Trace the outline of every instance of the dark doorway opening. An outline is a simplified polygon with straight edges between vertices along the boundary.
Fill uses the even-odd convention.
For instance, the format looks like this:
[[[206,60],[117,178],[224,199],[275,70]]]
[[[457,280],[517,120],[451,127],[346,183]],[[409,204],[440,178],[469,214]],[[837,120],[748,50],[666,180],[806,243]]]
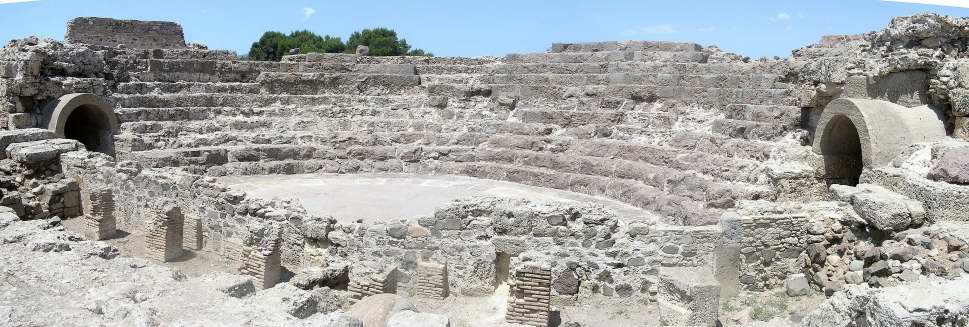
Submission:
[[[82,105],[71,112],[64,126],[64,137],[82,142],[87,150],[99,152],[111,155],[113,154],[112,141],[112,132],[109,119],[102,110],[86,105]]]
[[[832,118],[824,128],[823,138],[821,142],[821,151],[823,155],[825,168],[825,179],[828,185],[837,184],[854,186],[858,184],[864,165],[861,142],[857,128],[848,117],[839,115]]]

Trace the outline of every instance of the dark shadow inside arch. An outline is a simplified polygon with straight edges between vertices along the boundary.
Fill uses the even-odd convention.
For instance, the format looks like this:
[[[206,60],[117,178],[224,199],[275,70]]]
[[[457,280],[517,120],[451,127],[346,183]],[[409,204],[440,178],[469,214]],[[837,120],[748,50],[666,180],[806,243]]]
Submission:
[[[109,122],[110,120],[103,111],[88,105],[82,105],[71,112],[64,126],[64,136],[67,138],[77,140],[84,144],[87,150],[113,155],[112,136],[112,130]]]
[[[823,154],[825,170],[825,177],[827,184],[838,184],[854,186],[858,184],[864,165],[862,149],[859,135],[856,127],[847,116],[838,115],[832,118],[824,128],[823,138],[821,142],[821,153]]]

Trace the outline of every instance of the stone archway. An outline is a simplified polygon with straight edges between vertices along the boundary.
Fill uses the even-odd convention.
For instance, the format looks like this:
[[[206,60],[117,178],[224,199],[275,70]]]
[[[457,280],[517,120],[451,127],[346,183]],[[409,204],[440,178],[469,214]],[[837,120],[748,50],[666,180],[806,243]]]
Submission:
[[[114,151],[113,136],[118,130],[119,123],[112,109],[113,108],[97,95],[84,93],[76,93],[62,96],[53,104],[47,128],[58,137],[68,138],[77,140],[84,144],[87,150],[113,155]]]
[[[829,184],[841,184],[856,185],[864,168],[873,168],[888,165],[904,150],[915,143],[935,141],[946,137],[944,126],[936,112],[927,106],[909,108],[885,101],[860,99],[842,98],[829,103],[822,114],[818,123],[813,146],[815,151],[824,157],[825,173],[824,177]]]

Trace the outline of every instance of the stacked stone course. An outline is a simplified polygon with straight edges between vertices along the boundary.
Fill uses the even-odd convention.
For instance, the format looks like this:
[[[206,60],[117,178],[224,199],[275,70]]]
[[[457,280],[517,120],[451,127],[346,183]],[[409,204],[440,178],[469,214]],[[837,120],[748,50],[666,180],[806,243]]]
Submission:
[[[202,219],[200,217],[190,216],[185,219],[184,236],[184,242],[183,247],[192,250],[202,250],[204,245],[204,228]]]
[[[397,277],[398,271],[396,267],[387,267],[378,272],[364,273],[354,273],[351,269],[351,276],[348,288],[350,295],[350,302],[354,303],[369,296],[386,293],[397,293]]]
[[[513,271],[512,278],[509,282],[509,289],[508,306],[506,314],[506,321],[532,326],[545,327],[549,325],[549,317],[551,294],[551,272],[550,268],[527,264]]]

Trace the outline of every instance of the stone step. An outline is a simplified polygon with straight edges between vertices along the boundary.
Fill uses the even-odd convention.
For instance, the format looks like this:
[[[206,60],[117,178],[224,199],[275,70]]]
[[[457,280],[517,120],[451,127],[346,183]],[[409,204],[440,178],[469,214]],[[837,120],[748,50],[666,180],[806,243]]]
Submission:
[[[179,60],[222,60],[231,61],[238,60],[236,53],[230,50],[177,49],[121,49],[124,54],[132,56],[136,59],[156,59]],[[125,59],[131,59],[126,56]]]
[[[631,61],[646,62],[677,63],[705,63],[709,57],[708,53],[696,51],[687,52],[679,51],[664,51],[642,50],[640,51],[614,51],[580,52],[542,53],[518,54],[511,54],[504,57],[502,61],[506,63],[582,63],[615,62]]]
[[[713,121],[713,132],[732,137],[750,140],[759,140],[768,141],[780,138],[797,129],[788,125],[776,123],[759,122],[746,120],[724,119],[718,119]]]
[[[127,82],[118,84],[116,94],[161,94],[184,93],[230,93],[255,94],[260,93],[259,84],[255,83],[213,83],[191,82]]]
[[[475,177],[495,178],[494,173],[503,174],[502,179],[538,186],[570,190],[595,195],[608,195],[611,191],[618,200],[671,217],[672,222],[694,222],[715,223],[720,211],[688,198],[671,194],[636,180],[563,171],[547,168],[550,163],[528,159],[523,161],[516,160],[515,152],[486,150],[476,151],[470,147],[453,146],[437,147],[408,146],[372,147],[356,147],[343,150],[326,149],[304,146],[273,145],[269,146],[244,146],[185,149],[169,151],[147,151],[130,153],[128,160],[134,160],[150,167],[189,167],[214,172],[249,173],[256,169],[240,168],[238,163],[247,163],[240,166],[257,166],[280,161],[331,161],[339,167],[365,166],[376,167],[379,162],[396,162],[402,171],[405,165],[435,164],[465,166],[460,170],[453,170],[457,174]],[[483,167],[503,167],[507,169],[504,173],[493,170],[477,170]],[[574,170],[578,168],[572,167],[567,170]]]
[[[421,78],[416,75],[344,73],[283,73],[265,72],[260,75],[257,80],[263,93],[274,94],[312,95],[333,93],[342,94],[354,94],[377,95],[397,94],[407,90],[412,90],[421,84]]]
[[[798,101],[794,90],[785,88],[769,89],[734,88],[709,88],[633,85],[618,85],[574,87],[547,85],[496,84],[480,85],[447,84],[425,84],[430,95],[464,98],[469,98],[477,96],[492,97],[534,98],[538,99],[559,100],[576,97],[599,97],[632,99],[642,101],[661,99],[674,100],[722,109],[729,104],[779,105],[786,106],[796,105]]]
[[[292,95],[246,94],[200,93],[198,94],[170,94],[152,95],[136,94],[132,95],[116,94],[112,96],[115,103],[123,108],[164,108],[187,107],[227,107],[246,108],[296,106],[300,107],[327,106],[353,107],[357,106],[392,109],[401,107],[414,108],[426,107],[429,99],[423,96],[363,95],[334,94],[330,95]]]
[[[143,71],[131,73],[134,80],[148,82],[253,82],[263,72],[322,73],[396,74],[407,75],[412,75],[416,74],[415,66],[411,64],[346,64],[258,61],[214,60],[169,59],[146,59],[144,65]]]
[[[778,146],[776,143],[763,141],[740,139],[718,134],[695,132],[680,131],[675,133],[670,137],[669,144],[670,147],[691,151],[709,153],[713,153],[730,158],[736,158],[757,161],[765,161],[771,159],[772,151]]]
[[[699,152],[657,145],[605,139],[579,139],[553,136],[495,135],[489,139],[488,146],[497,148],[524,149],[539,151],[549,151],[579,156],[619,159],[646,163],[656,166],[667,167],[682,171],[691,171],[723,181],[730,181],[753,184],[766,184],[764,166],[758,161],[723,156],[716,152],[711,153]]]
[[[785,125],[792,127],[800,127],[802,123],[802,111],[801,107],[791,106],[750,105],[748,104],[733,104],[726,107],[725,113],[727,119],[745,120],[766,123],[773,123]]]
[[[533,63],[519,63],[505,62],[481,65],[439,64],[417,65],[415,70],[422,75],[475,74],[595,74],[618,73],[666,74],[689,75],[743,75],[770,74],[784,76],[792,70],[788,63],[783,61],[758,61],[746,63],[674,63],[630,62],[566,63],[553,63],[549,62]]]
[[[421,75],[421,82],[427,84],[511,84],[534,85],[582,86],[591,85],[640,85],[720,88],[724,87],[765,88],[784,87],[783,83],[778,83],[779,76],[768,74],[740,75],[688,75],[666,74],[626,73],[616,73],[612,74],[470,74]]]
[[[591,111],[569,110],[553,110],[531,109],[518,109],[513,111],[510,118],[511,120],[525,123],[532,123],[551,124],[567,128],[588,125],[614,125],[622,123],[625,119],[625,111],[603,110]]]
[[[575,52],[592,52],[611,51],[634,50],[665,51],[692,52],[703,50],[700,45],[693,43],[658,41],[608,41],[604,42],[563,43],[555,43],[546,51],[550,53]]]

